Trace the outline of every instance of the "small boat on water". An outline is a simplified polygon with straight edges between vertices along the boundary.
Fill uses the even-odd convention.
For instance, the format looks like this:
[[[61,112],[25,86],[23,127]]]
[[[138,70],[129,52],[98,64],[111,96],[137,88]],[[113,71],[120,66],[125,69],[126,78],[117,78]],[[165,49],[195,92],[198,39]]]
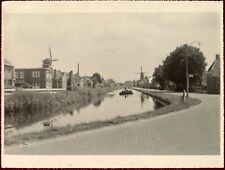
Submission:
[[[125,90],[123,90],[123,91],[118,94],[120,95],[128,95],[133,94],[132,90],[127,90],[125,86]]]
[[[128,95],[133,94],[132,90],[125,90],[121,92],[120,91],[119,95]]]

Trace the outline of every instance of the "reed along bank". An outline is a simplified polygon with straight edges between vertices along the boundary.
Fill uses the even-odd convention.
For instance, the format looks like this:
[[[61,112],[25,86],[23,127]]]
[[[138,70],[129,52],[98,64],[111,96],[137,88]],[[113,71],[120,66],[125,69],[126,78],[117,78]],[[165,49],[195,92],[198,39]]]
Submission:
[[[117,87],[106,87],[102,88],[82,88],[71,91],[60,91],[53,93],[48,93],[21,91],[15,91],[13,94],[9,95],[5,95],[4,104],[5,117],[6,116],[15,117],[17,114],[22,113],[27,114],[31,114],[35,112],[44,112],[42,111],[50,112],[55,111],[63,107],[73,104],[77,105],[77,106],[86,104],[96,96],[100,96],[112,91],[113,91],[119,88]]]

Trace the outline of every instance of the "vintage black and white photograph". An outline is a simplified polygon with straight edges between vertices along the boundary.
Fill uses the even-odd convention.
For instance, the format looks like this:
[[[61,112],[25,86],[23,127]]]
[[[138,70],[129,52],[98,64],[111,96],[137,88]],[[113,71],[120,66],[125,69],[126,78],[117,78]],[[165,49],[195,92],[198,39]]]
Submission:
[[[177,158],[195,156],[209,157],[206,166],[223,167],[223,61],[223,2],[176,2],[174,8],[163,4],[152,3],[158,7],[152,7],[150,2],[143,2],[142,6],[133,4],[124,10],[116,8],[104,8],[96,2],[76,3],[70,6],[65,2],[13,2],[3,3],[2,20],[2,107],[1,111],[2,121],[2,153],[6,167],[18,166],[18,159],[22,162],[20,167],[27,167],[24,162],[31,163],[28,158],[63,156],[66,160],[62,166],[73,166],[67,156],[73,157],[92,156],[93,160],[98,156],[104,157],[111,156],[110,167],[119,166],[116,162],[119,156],[127,157],[136,156],[127,167],[135,166],[135,160],[145,167],[151,167],[149,160],[153,161],[152,157],[174,156]],[[54,167],[58,167],[59,161],[55,160]],[[172,166],[176,167],[175,163],[168,163],[168,167]]]

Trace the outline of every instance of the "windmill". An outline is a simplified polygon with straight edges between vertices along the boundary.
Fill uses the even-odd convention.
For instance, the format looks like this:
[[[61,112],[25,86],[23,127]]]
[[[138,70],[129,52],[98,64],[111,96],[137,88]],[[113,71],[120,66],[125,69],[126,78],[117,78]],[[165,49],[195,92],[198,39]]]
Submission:
[[[52,70],[53,68],[53,62],[58,61],[58,59],[54,59],[52,58],[51,49],[49,48],[50,59],[51,65]]]
[[[149,77],[145,77],[145,75],[144,74],[148,72],[143,72],[142,69],[142,65],[141,67],[141,72],[136,73],[136,74],[140,74],[140,80],[138,80],[138,85],[142,87],[150,85],[149,84]]]
[[[140,81],[144,81],[144,77],[145,79],[144,74],[144,73],[148,73],[147,72],[143,72],[142,69],[142,65],[141,67],[141,72],[136,73],[136,74],[140,74]]]

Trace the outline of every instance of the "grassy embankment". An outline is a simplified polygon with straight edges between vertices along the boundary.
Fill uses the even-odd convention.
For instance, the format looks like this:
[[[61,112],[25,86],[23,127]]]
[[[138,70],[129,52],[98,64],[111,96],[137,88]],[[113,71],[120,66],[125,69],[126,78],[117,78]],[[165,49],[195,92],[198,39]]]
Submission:
[[[72,126],[68,126],[60,128],[57,128],[53,127],[46,130],[40,133],[33,133],[21,135],[16,136],[7,141],[6,139],[5,141],[5,145],[9,145],[15,143],[23,143],[27,141],[31,141],[50,138],[63,135],[70,134],[76,132],[83,131],[91,129],[99,128],[101,127],[114,125],[126,122],[133,121],[141,119],[145,119],[156,116],[169,113],[175,111],[186,109],[201,102],[199,99],[189,98],[183,103],[180,99],[181,99],[181,97],[170,94],[159,93],[155,92],[156,93],[150,92],[144,92],[158,100],[168,105],[153,111],[145,112],[141,114],[134,115],[123,117],[119,116],[111,120],[99,121],[92,122],[88,123],[83,123]]]
[[[157,100],[162,102],[163,103],[167,105],[157,110],[152,111],[151,114],[153,116],[159,115],[172,112],[175,111],[177,111],[189,108],[190,107],[201,103],[202,102],[198,99],[189,97],[190,98],[185,98],[185,100],[183,103],[182,96],[175,95],[167,93],[166,94],[159,91],[160,92],[151,92],[147,90],[136,90],[151,96]]]
[[[73,104],[80,105],[88,102],[93,97],[98,95],[102,95],[108,92],[115,90],[117,88],[109,87],[107,88],[83,88],[72,91],[61,91],[54,93],[48,93],[32,92],[18,91],[14,93],[11,95],[5,96],[4,102],[5,116],[15,116],[20,113],[27,114],[38,112],[46,111],[49,112],[57,110],[65,106],[67,106]]]

